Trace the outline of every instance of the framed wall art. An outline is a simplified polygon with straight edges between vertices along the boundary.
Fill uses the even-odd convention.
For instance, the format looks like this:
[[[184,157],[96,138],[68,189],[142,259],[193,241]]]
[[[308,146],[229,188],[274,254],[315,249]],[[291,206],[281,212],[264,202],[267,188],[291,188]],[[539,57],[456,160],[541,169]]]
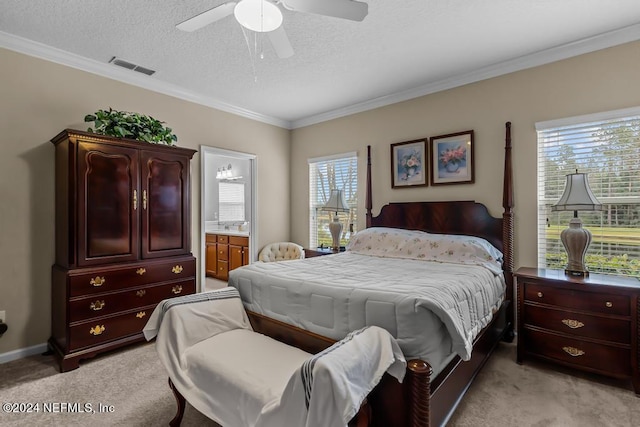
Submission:
[[[474,157],[473,153],[474,145],[474,133],[472,129],[467,131],[432,137],[430,141],[431,184],[436,185],[470,183],[474,183]]]
[[[428,138],[391,144],[391,166],[392,188],[401,188],[419,186],[428,186],[427,172],[428,168],[427,155],[427,146]]]

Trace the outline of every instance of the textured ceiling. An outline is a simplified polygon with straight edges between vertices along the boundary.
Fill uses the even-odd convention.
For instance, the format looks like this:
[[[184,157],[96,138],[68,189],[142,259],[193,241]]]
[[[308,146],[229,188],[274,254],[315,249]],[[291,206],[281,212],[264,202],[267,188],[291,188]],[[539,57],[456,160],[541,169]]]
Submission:
[[[186,95],[230,107],[291,127],[310,123],[357,106],[396,100],[399,93],[405,98],[422,95],[426,87],[445,87],[448,83],[483,70],[496,74],[500,64],[512,64],[549,52],[547,63],[559,49],[579,45],[588,52],[588,40],[602,40],[590,50],[640,38],[640,0],[368,0],[369,13],[362,23],[284,10],[284,26],[295,52],[293,58],[277,59],[266,37],[264,41],[264,59],[257,59],[253,66],[246,40],[239,24],[230,16],[192,33],[178,31],[174,25],[227,0],[196,0],[186,1],[152,0],[125,1],[107,0],[0,0],[0,41],[16,36],[22,41],[37,42],[62,51],[79,56],[106,68],[117,68],[107,62],[115,56],[158,72],[149,77],[130,71],[134,83],[148,78],[155,88],[164,84]],[[622,28],[622,37],[610,36]]]

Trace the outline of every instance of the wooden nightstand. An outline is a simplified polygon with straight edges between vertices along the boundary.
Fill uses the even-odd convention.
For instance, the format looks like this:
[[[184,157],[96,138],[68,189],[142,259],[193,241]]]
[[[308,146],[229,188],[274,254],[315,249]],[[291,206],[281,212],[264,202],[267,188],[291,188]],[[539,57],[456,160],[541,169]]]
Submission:
[[[640,355],[639,351],[640,313],[640,280],[592,273],[587,279],[567,276],[560,270],[521,268],[514,275],[517,282],[517,333],[517,362],[521,364],[525,357],[532,356],[570,367],[612,377],[631,380],[635,393],[640,395]]]
[[[312,249],[304,248],[305,254],[305,258],[310,258],[318,256],[334,254],[345,251],[344,250],[344,248],[341,248],[340,251],[335,251],[329,248],[320,248]]]

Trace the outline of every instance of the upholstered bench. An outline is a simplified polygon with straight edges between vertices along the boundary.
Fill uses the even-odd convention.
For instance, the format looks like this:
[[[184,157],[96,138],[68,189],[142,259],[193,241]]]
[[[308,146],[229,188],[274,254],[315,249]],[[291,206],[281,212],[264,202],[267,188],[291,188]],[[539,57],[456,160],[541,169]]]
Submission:
[[[348,424],[368,425],[367,411],[362,409],[367,396],[386,371],[401,381],[405,373],[406,363],[397,343],[386,330],[373,326],[356,331],[319,353],[314,355],[253,331],[236,289],[226,288],[220,290],[166,300],[157,306],[144,329],[145,337],[149,340],[157,336],[156,346],[159,357],[169,375],[169,382],[178,402],[178,412],[170,425],[180,425],[186,400],[198,411],[225,427],[254,426],[261,427],[304,426],[313,427],[344,426]]]

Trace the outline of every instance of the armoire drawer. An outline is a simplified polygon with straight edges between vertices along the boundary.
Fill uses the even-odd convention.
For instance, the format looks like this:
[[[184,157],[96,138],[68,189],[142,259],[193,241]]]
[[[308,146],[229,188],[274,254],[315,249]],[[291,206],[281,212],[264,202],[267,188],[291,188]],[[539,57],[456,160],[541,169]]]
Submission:
[[[119,290],[158,282],[178,280],[182,278],[195,277],[195,259],[188,259],[183,261],[177,260],[158,262],[137,263],[123,268],[113,269],[93,269],[91,273],[69,276],[69,295],[74,297]]]
[[[144,327],[156,305],[152,305],[140,309],[113,316],[105,317],[74,325],[69,328],[69,350],[72,351],[97,345],[121,338],[140,333]]]
[[[87,297],[73,299],[69,301],[69,322],[77,322],[109,315],[116,313],[150,305],[158,303],[164,299],[187,294],[195,293],[195,279],[175,282],[135,289],[130,289],[108,294],[98,294]]]

